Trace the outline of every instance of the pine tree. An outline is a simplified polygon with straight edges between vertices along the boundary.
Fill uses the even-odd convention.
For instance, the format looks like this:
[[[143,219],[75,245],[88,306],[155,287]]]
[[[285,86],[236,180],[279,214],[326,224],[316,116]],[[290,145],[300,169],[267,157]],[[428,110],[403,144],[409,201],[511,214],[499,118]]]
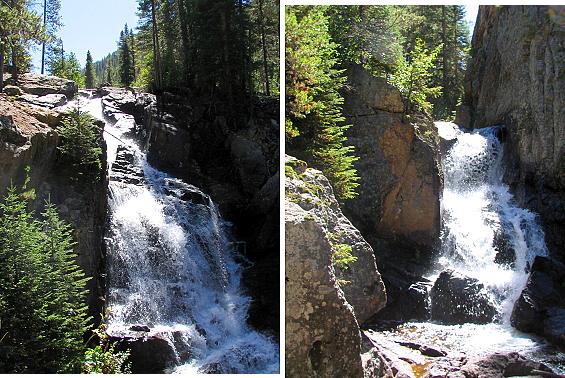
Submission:
[[[331,182],[340,200],[356,197],[355,189],[358,185],[359,178],[352,164],[357,158],[353,156],[354,147],[345,145],[346,139],[343,132],[351,125],[345,125],[342,113],[343,98],[339,93],[345,82],[343,71],[335,68],[340,64],[336,51],[337,45],[331,41],[328,29],[329,20],[324,13],[328,7],[322,6],[286,6],[286,28],[286,102],[287,114],[285,122],[288,145],[300,157],[322,170]]]
[[[134,79],[134,68],[132,64],[132,54],[130,46],[130,36],[129,30],[127,24],[126,24],[123,31],[120,34],[120,38],[118,43],[119,59],[119,68],[120,80],[123,86],[129,87]]]
[[[94,82],[95,76],[93,63],[92,58],[90,51],[87,51],[86,65],[85,68],[85,86],[87,89],[91,89],[95,86]]]
[[[40,220],[27,210],[28,201],[33,198],[33,191],[27,190],[27,180],[20,192],[11,186],[0,205],[0,271],[0,316],[4,333],[0,347],[0,371],[16,373],[70,373],[79,371],[81,357],[84,352],[83,334],[88,330],[91,319],[87,315],[85,284],[88,280],[75,262],[74,243],[70,226],[60,220],[53,205],[48,202]]]

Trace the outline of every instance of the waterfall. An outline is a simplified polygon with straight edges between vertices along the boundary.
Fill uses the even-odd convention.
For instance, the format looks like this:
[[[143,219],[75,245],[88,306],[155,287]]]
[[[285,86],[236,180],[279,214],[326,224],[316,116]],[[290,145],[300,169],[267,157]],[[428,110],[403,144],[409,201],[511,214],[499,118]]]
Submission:
[[[484,285],[488,295],[497,306],[500,321],[508,325],[512,309],[526,282],[530,265],[536,255],[547,255],[543,232],[535,214],[526,209],[518,207],[508,187],[502,180],[504,175],[503,154],[503,145],[497,136],[504,130],[500,125],[464,133],[454,123],[436,122],[441,137],[452,145],[442,160],[444,176],[444,186],[441,211],[443,226],[440,265],[444,268],[452,269],[468,277],[474,278]]]
[[[236,373],[273,373],[279,371],[279,347],[272,339],[249,328],[246,323],[250,298],[242,294],[240,283],[242,268],[238,263],[229,224],[222,219],[213,200],[199,189],[152,167],[147,161],[145,154],[130,136],[136,124],[132,116],[118,113],[115,122],[106,122],[104,135],[108,146],[109,176],[109,218],[106,237],[107,253],[107,305],[111,310],[107,333],[125,337],[137,329],[148,329],[146,337],[157,336],[166,340],[175,353],[175,365],[169,372],[177,373],[196,372]],[[98,119],[104,119],[101,100],[91,98],[81,105]]]

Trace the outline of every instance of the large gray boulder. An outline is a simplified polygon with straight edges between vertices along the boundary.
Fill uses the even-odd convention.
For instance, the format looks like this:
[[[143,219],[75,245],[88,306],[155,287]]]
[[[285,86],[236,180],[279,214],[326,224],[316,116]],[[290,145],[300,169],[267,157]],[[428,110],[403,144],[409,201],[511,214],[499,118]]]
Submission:
[[[501,123],[505,124],[508,134],[505,150],[505,157],[508,167],[505,179],[512,185],[521,204],[539,213],[544,229],[549,250],[565,259],[565,79],[565,26],[562,15],[563,6],[480,6],[472,42],[473,48],[466,75],[464,104],[458,116],[460,120],[468,119],[471,128],[479,128]]]
[[[52,94],[63,94],[69,99],[73,98],[78,93],[78,86],[74,81],[54,76],[43,75],[31,73],[27,73],[19,76],[18,81],[18,85],[23,92],[34,95],[41,96]]]
[[[285,211],[286,317],[286,335],[285,342],[287,375],[294,377],[321,376],[338,376],[363,377],[359,323],[383,307],[386,300],[383,284],[376,267],[372,249],[341,212],[328,180],[319,171],[305,167],[305,163],[287,156],[286,204]],[[345,272],[335,268],[332,259],[336,244],[349,244],[353,255],[359,257]]]
[[[373,250],[360,233],[342,213],[340,206],[334,196],[332,187],[328,180],[320,171],[307,167],[305,163],[287,155],[285,159],[287,174],[285,185],[287,201],[294,202],[311,215],[325,230],[333,251],[342,248],[351,249],[351,254],[358,259],[346,268],[335,267],[335,272],[338,279],[343,282],[340,286],[348,302],[353,307],[357,320],[361,323],[367,320],[383,308],[386,302],[386,294],[383,281],[377,268]]]
[[[285,275],[286,307],[285,323],[286,327],[285,347],[286,357],[286,373],[289,377],[338,376],[363,377],[361,356],[359,327],[351,307],[347,302],[343,293],[337,284],[334,270],[330,260],[331,247],[326,233],[322,226],[312,218],[308,217],[308,212],[295,203],[287,202],[285,209],[285,255],[286,271]]]

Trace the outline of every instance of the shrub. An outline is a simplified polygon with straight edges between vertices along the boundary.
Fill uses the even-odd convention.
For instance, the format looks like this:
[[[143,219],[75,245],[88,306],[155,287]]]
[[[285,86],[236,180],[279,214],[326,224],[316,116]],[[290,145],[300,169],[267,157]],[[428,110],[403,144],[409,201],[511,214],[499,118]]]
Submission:
[[[106,332],[107,327],[106,320],[109,314],[108,312],[106,316],[102,316],[102,321],[98,329],[94,330],[94,335],[99,338],[99,344],[94,347],[86,350],[84,358],[83,373],[90,374],[112,374],[131,373],[131,367],[127,360],[128,360],[130,354],[129,351],[123,351],[117,352],[115,349],[116,343],[110,341]]]
[[[58,132],[61,139],[58,148],[62,154],[65,161],[71,164],[74,171],[79,177],[83,177],[95,181],[99,179],[102,167],[100,157],[102,150],[99,146],[98,140],[99,138],[96,126],[93,117],[89,114],[85,112],[81,112],[79,108],[75,108],[65,115],[58,129]]]

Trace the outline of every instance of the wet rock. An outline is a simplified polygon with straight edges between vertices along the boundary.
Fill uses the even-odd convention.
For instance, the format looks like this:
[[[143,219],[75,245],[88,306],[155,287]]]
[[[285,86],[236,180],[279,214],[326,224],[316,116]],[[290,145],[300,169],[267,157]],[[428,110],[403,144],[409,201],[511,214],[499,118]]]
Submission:
[[[448,270],[441,273],[435,283],[430,292],[431,304],[431,319],[437,321],[447,324],[477,323],[482,324],[492,322],[497,314],[495,307],[489,297],[484,291],[484,286],[478,280],[461,275],[451,270]]]
[[[423,355],[430,357],[442,357],[447,356],[448,352],[438,347],[433,346],[409,341],[395,341],[400,345],[407,347],[411,349],[417,350]]]
[[[144,325],[134,325],[130,327],[129,328],[130,331],[143,332],[149,332],[150,330],[150,328],[148,326]]]
[[[136,374],[143,373],[163,373],[166,369],[178,364],[178,359],[174,345],[164,337],[159,335],[153,335],[141,337],[129,336],[116,336],[110,335],[110,341],[118,343],[117,350],[129,350],[130,354],[129,359],[132,369],[132,373]]]
[[[493,246],[497,251],[494,262],[501,265],[505,265],[514,268],[516,259],[516,253],[513,246],[510,238],[504,230],[498,230],[495,234],[493,240]]]
[[[393,272],[389,271],[383,278],[387,292],[387,303],[385,308],[375,315],[374,319],[382,320],[413,321],[422,321],[429,320],[431,315],[431,306],[429,292],[433,284],[422,277],[416,277],[412,276],[406,272]]]
[[[110,173],[110,181],[118,181],[126,184],[141,185],[144,181],[144,174],[142,168],[135,164],[136,157],[134,151],[123,145],[119,145],[116,154],[116,160],[113,162]]]
[[[16,86],[6,85],[3,89],[3,93],[4,93],[9,96],[19,96],[23,94],[23,92],[20,88]]]
[[[538,371],[551,373],[552,371],[544,364],[527,359],[519,354],[514,352],[509,354],[496,353],[486,357],[473,358],[460,369],[466,378],[495,378],[527,376],[536,376],[535,371]]]
[[[24,101],[29,103],[35,105],[43,107],[52,108],[51,109],[56,107],[61,106],[67,103],[67,97],[63,94],[51,94],[40,96],[33,95],[29,94],[25,94],[17,98],[21,101]]]
[[[515,303],[511,317],[511,325],[522,331],[538,334],[561,346],[565,346],[565,266],[557,261],[537,255],[532,265],[531,272],[525,287]]]
[[[533,6],[480,6],[472,43],[474,52],[466,70],[464,105],[469,107],[472,128],[479,128],[501,123],[506,124],[505,162],[508,168],[504,179],[511,185],[519,203],[539,214],[544,229],[548,250],[565,262],[565,231],[565,117],[565,43],[565,33],[558,15],[562,12],[562,6],[537,5]]]

